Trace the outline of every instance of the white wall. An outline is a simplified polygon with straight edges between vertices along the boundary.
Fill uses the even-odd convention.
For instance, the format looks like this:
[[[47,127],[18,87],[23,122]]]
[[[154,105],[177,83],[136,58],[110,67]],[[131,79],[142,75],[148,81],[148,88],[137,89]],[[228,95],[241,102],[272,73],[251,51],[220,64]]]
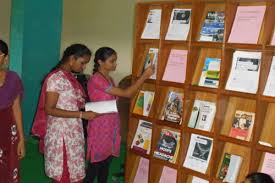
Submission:
[[[10,23],[11,5],[11,0],[1,0],[0,5],[0,39],[2,39],[8,43],[9,43],[10,33]]]
[[[132,61],[134,22],[135,3],[138,2],[153,1],[151,0],[83,0],[79,1],[71,0],[64,0],[63,28],[61,46],[62,51],[69,45],[72,43],[79,42],[86,44],[95,52],[98,47],[107,46],[114,48],[118,54],[118,66],[116,71],[112,75],[117,82],[124,77],[131,74],[132,66]],[[93,61],[92,59],[85,72],[89,74],[92,72],[93,65]]]

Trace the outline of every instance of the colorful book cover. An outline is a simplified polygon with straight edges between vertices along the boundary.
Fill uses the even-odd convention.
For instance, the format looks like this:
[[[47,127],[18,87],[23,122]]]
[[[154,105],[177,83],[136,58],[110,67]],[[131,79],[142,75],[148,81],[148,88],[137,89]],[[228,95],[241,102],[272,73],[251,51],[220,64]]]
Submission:
[[[174,163],[176,162],[177,156],[179,150],[180,142],[180,134],[181,133],[166,129],[162,129],[159,141],[158,141],[156,150],[154,152],[154,157]]]
[[[162,118],[162,120],[166,120],[172,122],[179,123],[179,125],[182,121],[183,105],[183,93],[173,92],[175,91],[170,91],[168,95],[168,99],[166,103]]]
[[[251,135],[254,122],[255,117],[255,113],[242,111],[237,110],[235,113],[234,121],[233,121],[229,136],[239,139],[244,140],[249,140],[249,139]]]
[[[142,68],[142,73],[144,72],[146,68],[147,68],[151,65],[152,65],[156,66],[154,67],[157,68],[158,54],[158,49],[156,48],[150,48],[145,58],[143,69]],[[156,79],[157,71],[156,73],[157,69],[156,69],[154,74],[149,78],[152,79]]]
[[[144,91],[144,95],[143,110],[143,115],[145,116],[149,116],[150,111],[153,103],[154,98],[154,94],[156,93],[149,91]]]
[[[221,42],[223,41],[224,33],[224,12],[222,11],[208,11],[208,12],[204,21],[200,34],[200,41],[206,41]]]
[[[218,175],[218,179],[223,180],[225,178],[228,171],[229,166],[230,162],[231,154],[227,153],[225,153],[223,159],[220,170]]]
[[[139,120],[138,128],[137,128],[134,139],[132,143],[131,148],[136,151],[140,152],[144,154],[149,154],[150,152],[151,144],[152,128],[152,124],[153,123],[142,120]]]
[[[144,98],[144,91],[140,91],[137,98],[134,108],[133,113],[141,115],[143,115]]]
[[[208,58],[208,56],[205,60],[205,61],[202,73],[200,78],[199,85],[200,86],[204,86],[213,88],[217,88],[219,84],[220,70],[220,65],[221,59],[217,58]]]

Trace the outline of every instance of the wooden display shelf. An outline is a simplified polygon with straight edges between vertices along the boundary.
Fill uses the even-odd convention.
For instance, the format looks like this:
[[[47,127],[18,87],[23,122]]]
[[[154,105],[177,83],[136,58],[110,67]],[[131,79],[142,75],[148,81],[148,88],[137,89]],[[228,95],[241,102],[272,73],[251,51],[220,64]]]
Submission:
[[[237,180],[237,182],[241,182],[247,174],[258,170],[262,165],[263,156],[267,152],[275,154],[275,141],[273,133],[275,129],[273,122],[275,119],[275,97],[265,96],[263,94],[269,73],[272,61],[272,57],[275,56],[275,45],[269,45],[275,29],[275,1],[271,0],[189,0],[179,1],[146,2],[137,3],[136,7],[135,26],[135,41],[133,47],[133,59],[132,80],[135,81],[140,75],[144,65],[144,61],[149,48],[159,48],[157,68],[157,76],[156,80],[147,79],[140,90],[156,91],[149,117],[132,113],[137,97],[138,93],[132,100],[130,111],[129,131],[127,141],[127,154],[125,182],[132,183],[136,174],[137,168],[141,157],[146,158],[150,160],[149,177],[148,183],[158,183],[162,173],[163,167],[166,166],[177,170],[177,183],[187,182],[191,183],[193,175],[211,182],[222,183],[217,177],[225,152],[241,156],[243,160]],[[259,83],[256,94],[227,90],[226,84],[230,74],[234,51],[262,52]],[[232,43],[228,42],[238,6],[256,6],[263,5],[267,6],[257,43],[252,44],[240,43]],[[183,166],[192,134],[196,134],[208,137],[213,139],[213,145],[212,154],[207,173],[203,174],[184,167]],[[216,102],[216,113],[210,132],[187,127],[192,110],[193,104],[195,99]],[[181,133],[180,147],[175,164],[153,157],[160,135],[160,133],[163,128],[179,132]],[[192,9],[189,32],[186,40],[165,40],[173,8],[177,8]],[[222,42],[200,41],[200,32],[204,22],[206,15],[210,11],[225,11],[225,18],[224,37]],[[172,49],[188,50],[186,74],[184,83],[171,82],[162,80],[170,53]],[[181,125],[162,120],[161,118],[169,90],[180,91],[184,94],[183,107],[183,118]],[[237,139],[229,136],[234,117],[236,110],[251,112],[255,112],[255,117],[253,129],[250,139],[246,140]],[[150,155],[144,155],[134,151],[130,148],[140,119],[148,121],[153,123],[153,128]],[[204,63],[206,57],[221,58],[219,84],[218,88],[211,88],[198,85]],[[145,26],[149,9],[162,9],[161,19],[160,34],[159,39],[140,39]],[[260,145],[257,141],[263,141],[271,144],[271,147]]]

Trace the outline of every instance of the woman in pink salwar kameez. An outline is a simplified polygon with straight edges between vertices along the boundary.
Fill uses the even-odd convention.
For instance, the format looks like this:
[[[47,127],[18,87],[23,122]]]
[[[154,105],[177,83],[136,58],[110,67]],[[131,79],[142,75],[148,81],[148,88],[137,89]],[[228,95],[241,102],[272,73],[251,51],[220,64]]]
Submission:
[[[87,156],[90,161],[87,170],[86,174],[85,183],[92,183],[97,176],[99,183],[106,183],[108,176],[108,172],[112,157],[118,157],[120,152],[120,122],[118,113],[110,113],[108,114],[100,115],[94,119],[89,121],[88,128],[88,137]],[[111,48],[107,47],[102,47],[96,51],[94,61],[94,72],[88,82],[88,92],[91,102],[104,101],[117,99],[117,97],[132,97],[148,77],[149,78],[153,73],[154,66],[150,66],[143,74],[133,85],[126,89],[121,89],[115,86],[113,79],[109,76],[109,72],[116,70],[116,65],[117,55],[115,51]]]

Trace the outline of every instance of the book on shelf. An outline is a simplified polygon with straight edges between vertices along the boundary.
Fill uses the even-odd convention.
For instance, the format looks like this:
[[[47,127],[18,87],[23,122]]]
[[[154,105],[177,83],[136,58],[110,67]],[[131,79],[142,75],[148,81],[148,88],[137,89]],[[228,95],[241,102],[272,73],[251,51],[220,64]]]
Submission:
[[[226,153],[225,152],[222,162],[218,175],[218,179],[222,180],[224,182],[232,183],[236,183],[239,172],[242,162],[242,157],[237,155]]]
[[[262,53],[260,52],[237,51],[235,51],[233,55],[233,59],[230,72],[229,77],[226,84],[226,89],[241,92],[243,92],[255,94],[257,92],[258,88],[259,79],[261,62],[261,57]]]
[[[266,152],[264,156],[264,158],[262,166],[260,171],[269,175],[273,178],[274,182],[275,180],[275,154],[270,153]]]
[[[215,117],[216,111],[216,103],[207,101],[199,100],[196,99],[194,102],[191,114],[188,125],[188,127],[193,128],[194,128],[206,131],[210,131],[212,127],[213,122]]]
[[[195,176],[192,177],[192,182],[190,183],[208,183],[210,182],[206,180]]]
[[[234,21],[228,41],[230,43],[240,43],[253,44],[257,44],[265,12],[266,8],[266,6],[238,6]]]
[[[204,64],[204,65],[199,82],[199,86],[211,87],[212,88],[217,88],[219,84],[220,70],[220,65],[221,59],[217,58],[214,58],[206,57]]]
[[[152,105],[154,98],[154,92],[150,91],[145,91],[141,90],[138,95],[133,111],[133,113],[140,115],[147,116],[149,115]]]
[[[239,139],[249,141],[250,138],[252,133],[255,118],[255,114],[256,113],[237,110],[235,113],[235,114],[229,136]]]
[[[187,63],[187,59],[188,51],[186,50],[182,50],[172,49],[170,52],[169,56],[164,73],[162,80],[167,81],[175,82],[179,83],[183,83],[185,82]]]
[[[136,173],[133,183],[145,183],[149,182],[149,178],[148,180],[149,174],[149,160],[145,158],[141,157],[139,163]]]
[[[161,119],[164,120],[176,123],[181,124],[182,120],[183,106],[183,93],[173,91],[169,91],[167,99],[163,113],[163,114]]]
[[[147,121],[141,120],[139,120],[139,123],[136,131],[135,136],[132,143],[131,148],[134,150],[144,154],[150,154],[151,143],[152,131],[152,123]]]
[[[151,9],[149,12],[147,17],[145,26],[143,32],[141,36],[141,39],[159,39],[160,35],[161,16],[162,9]]]
[[[170,21],[167,33],[165,39],[168,40],[186,40],[189,33],[191,18],[191,9],[180,9],[176,8],[172,10]]]
[[[164,166],[162,172],[159,183],[176,183],[177,181],[177,170],[166,166]]]
[[[199,41],[204,41],[219,42],[223,42],[224,32],[224,12],[222,11],[208,11],[203,23],[201,30],[200,35]]]
[[[160,137],[158,141],[156,150],[154,152],[154,157],[167,161],[168,161],[171,163],[175,163],[177,158],[178,153],[180,144],[180,136],[181,136],[180,132],[177,132],[172,130],[166,129],[162,129],[160,135]]]
[[[203,136],[194,134],[192,134],[187,153],[183,166],[185,167],[204,174],[206,173],[211,157],[213,145],[213,140],[214,139]]]
[[[270,68],[269,73],[266,84],[264,90],[263,95],[275,97],[275,81],[274,83],[275,79],[275,56],[273,56],[272,61]]]
[[[150,65],[154,65],[156,67],[154,68],[157,68],[158,54],[159,49],[157,48],[150,48],[145,58],[144,63],[142,70],[142,74]],[[156,79],[157,71],[156,73],[157,69],[155,69],[155,70],[154,74],[149,78],[152,79]]]

